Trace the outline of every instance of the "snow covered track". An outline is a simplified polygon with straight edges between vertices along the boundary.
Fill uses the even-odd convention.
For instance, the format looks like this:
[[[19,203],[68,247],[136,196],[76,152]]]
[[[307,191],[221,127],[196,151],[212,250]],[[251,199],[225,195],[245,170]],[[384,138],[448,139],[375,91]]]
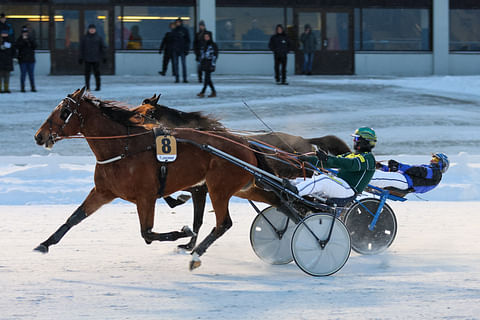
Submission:
[[[230,206],[234,227],[223,239],[210,248],[201,270],[189,272],[186,266],[190,256],[173,252],[177,243],[156,243],[146,247],[140,234],[134,205],[108,205],[76,227],[46,256],[32,251],[33,247],[67,218],[76,206],[0,206],[2,221],[0,228],[0,241],[2,248],[0,259],[0,319],[64,319],[68,315],[68,319],[160,319],[280,319],[439,318],[476,319],[480,313],[480,248],[477,244],[480,221],[480,202],[411,202],[392,204],[399,222],[399,231],[394,244],[383,254],[376,256],[362,256],[353,254],[342,270],[328,278],[313,278],[303,273],[293,264],[277,266],[266,264],[257,258],[250,247],[248,233],[254,213],[247,203],[235,203]],[[191,205],[176,208],[176,215],[165,204],[157,207],[156,227],[158,231],[174,229],[191,222]],[[207,214],[204,232],[208,232],[214,224],[213,214]]]

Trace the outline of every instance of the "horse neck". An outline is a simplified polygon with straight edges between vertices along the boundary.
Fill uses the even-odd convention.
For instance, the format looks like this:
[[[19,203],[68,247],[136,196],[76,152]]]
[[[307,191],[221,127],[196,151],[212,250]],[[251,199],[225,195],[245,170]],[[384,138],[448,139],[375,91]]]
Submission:
[[[156,109],[160,109],[158,120],[159,122],[163,124],[167,127],[173,128],[177,127],[184,128],[196,128],[204,130],[213,129],[208,119],[200,117],[196,118],[189,113],[184,112],[182,117],[182,112],[162,105],[157,105]]]
[[[117,122],[104,115],[99,108],[84,100],[80,105],[79,110],[83,117],[83,125],[80,131],[85,137],[106,137],[121,136],[133,133],[135,133],[124,125]],[[87,142],[97,159],[105,159],[119,154],[124,151],[126,144],[125,139],[119,138],[117,139],[87,139]],[[137,128],[134,132],[139,132]]]

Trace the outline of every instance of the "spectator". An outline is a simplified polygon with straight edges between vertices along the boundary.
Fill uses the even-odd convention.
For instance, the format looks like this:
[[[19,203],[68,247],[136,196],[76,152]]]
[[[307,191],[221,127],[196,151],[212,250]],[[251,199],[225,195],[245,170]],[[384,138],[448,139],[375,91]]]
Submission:
[[[200,61],[202,72],[203,70],[205,74],[204,81],[204,85],[202,91],[196,95],[203,98],[208,85],[211,89],[211,94],[207,97],[216,97],[216,92],[213,83],[211,79],[211,73],[215,71],[216,65],[216,61],[218,57],[218,48],[211,38],[211,33],[204,33],[204,44],[201,50],[201,56]]]
[[[205,34],[209,34],[210,35],[210,39],[213,39],[212,34],[211,32],[206,30],[205,24],[203,20],[202,19],[199,23],[199,31],[196,33],[193,46],[196,57],[197,65],[198,80],[200,84],[202,81],[202,69],[201,62],[202,50],[205,44],[204,36]]]
[[[0,34],[1,37],[0,42],[0,93],[12,93],[9,89],[9,82],[10,72],[13,71],[13,50],[9,35],[9,30],[3,26],[1,26],[5,29],[1,29]],[[3,84],[3,90],[2,87],[2,82]]]
[[[301,40],[304,57],[304,62],[302,70],[302,74],[312,75],[312,69],[313,63],[314,53],[316,49],[317,41],[316,36],[312,32],[311,28],[309,24],[305,24],[304,28],[304,32],[301,36]]]
[[[15,45],[18,52],[18,61],[20,66],[21,74],[20,81],[21,79],[21,92],[25,92],[25,79],[28,72],[31,91],[36,92],[34,77],[35,57],[35,50],[37,45],[35,40],[30,34],[29,29],[25,26],[23,26],[21,36],[17,40]]]
[[[251,29],[248,30],[242,37],[242,47],[245,49],[265,49],[265,47],[263,47],[268,39],[268,37],[258,26],[258,24],[257,19],[253,19],[251,25]]]
[[[287,55],[291,48],[290,41],[287,36],[282,25],[278,24],[276,27],[276,34],[270,38],[269,47],[274,53],[274,61],[275,79],[278,84],[288,85],[288,82],[286,82],[286,75]],[[281,83],[280,80],[280,66],[281,68]]]
[[[172,63],[172,75],[176,75],[174,74],[173,57],[173,51],[172,53],[173,47],[173,29],[175,28],[175,24],[176,23],[172,22],[169,25],[170,31],[166,32],[162,40],[159,50],[159,54],[162,54],[162,50],[163,52],[163,58],[162,71],[158,72],[163,76],[165,76],[168,68],[168,64],[171,59]]]
[[[142,39],[139,33],[139,27],[136,25],[131,28],[131,32],[129,38],[128,37],[127,49],[133,49],[135,50],[142,49]]]
[[[235,40],[235,35],[233,26],[232,22],[228,20],[228,21],[225,22],[224,27],[223,29],[219,30],[218,35],[218,39],[222,49],[234,49],[235,45],[234,46]]]
[[[96,84],[95,91],[99,91],[101,87],[100,70],[100,61],[106,64],[105,51],[105,46],[102,38],[97,34],[96,30],[96,26],[93,24],[89,24],[87,34],[81,39],[80,48],[80,52],[79,63],[81,64],[85,61],[85,68],[84,72],[85,76],[85,85],[88,90],[90,90],[90,77],[92,68],[95,76]]]
[[[11,42],[12,41],[13,42],[15,38],[14,37],[14,30],[12,26],[9,22],[6,21],[6,17],[4,12],[0,13],[0,30],[6,30]]]
[[[175,83],[179,83],[179,59],[181,59],[183,75],[183,82],[187,84],[186,56],[188,55],[190,46],[190,38],[188,30],[183,26],[183,22],[181,18],[178,18],[175,22],[176,27],[173,31],[173,59],[174,71],[176,79]]]

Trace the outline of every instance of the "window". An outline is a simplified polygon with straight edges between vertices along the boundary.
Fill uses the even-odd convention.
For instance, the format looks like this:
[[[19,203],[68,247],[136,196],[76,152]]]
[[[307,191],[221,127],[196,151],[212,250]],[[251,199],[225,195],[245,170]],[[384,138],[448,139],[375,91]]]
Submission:
[[[450,50],[455,51],[480,51],[480,9],[454,9],[450,11]]]
[[[37,41],[37,49],[48,49],[48,26],[49,20],[47,6],[33,5],[0,5],[0,11],[6,14],[7,22],[11,24],[14,32],[14,39],[16,40],[21,34],[21,30],[24,25],[30,30],[30,35]]]
[[[115,24],[115,43],[116,49],[125,49],[132,50],[145,49],[149,50],[154,49],[158,49],[165,33],[169,31],[169,24],[181,16],[184,25],[189,31],[191,40],[193,36],[194,20],[193,22],[194,12],[193,7],[162,7],[140,6],[127,6],[121,7],[117,6],[115,10],[116,19]]]
[[[431,50],[430,31],[430,9],[411,9],[393,8],[389,9],[377,8],[366,8],[355,11],[358,20],[355,27],[361,29],[355,31],[356,43],[356,48],[362,50],[386,50],[391,51],[400,50],[405,50],[426,51]]]
[[[285,26],[284,15],[284,8],[234,7],[217,7],[216,12],[216,39],[219,49],[226,50],[269,50],[268,45],[270,37],[274,34],[276,25],[281,24]]]

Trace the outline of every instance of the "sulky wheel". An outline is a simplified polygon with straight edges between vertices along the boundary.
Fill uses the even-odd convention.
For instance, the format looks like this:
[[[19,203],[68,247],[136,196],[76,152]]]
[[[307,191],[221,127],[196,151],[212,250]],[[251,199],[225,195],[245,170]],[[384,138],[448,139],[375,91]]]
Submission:
[[[285,214],[273,207],[268,207],[255,217],[250,230],[250,239],[251,245],[256,255],[265,262],[272,264],[289,264],[293,259],[291,253],[290,245],[291,239],[295,225]]]
[[[352,249],[356,252],[362,254],[376,254],[381,252],[388,248],[392,243],[396,235],[397,229],[397,223],[395,215],[392,209],[385,203],[383,208],[373,230],[368,229],[372,221],[379,205],[380,200],[373,198],[367,198],[353,204],[344,215],[344,222],[349,231],[352,243]]]
[[[298,224],[293,234],[291,245],[292,255],[298,267],[308,274],[314,276],[327,276],[336,272],[342,268],[348,259],[350,254],[351,248],[350,237],[347,229],[343,223],[338,219],[326,214],[314,214],[307,217]],[[322,249],[318,240],[327,240],[332,222],[334,218],[334,224],[330,239]]]

